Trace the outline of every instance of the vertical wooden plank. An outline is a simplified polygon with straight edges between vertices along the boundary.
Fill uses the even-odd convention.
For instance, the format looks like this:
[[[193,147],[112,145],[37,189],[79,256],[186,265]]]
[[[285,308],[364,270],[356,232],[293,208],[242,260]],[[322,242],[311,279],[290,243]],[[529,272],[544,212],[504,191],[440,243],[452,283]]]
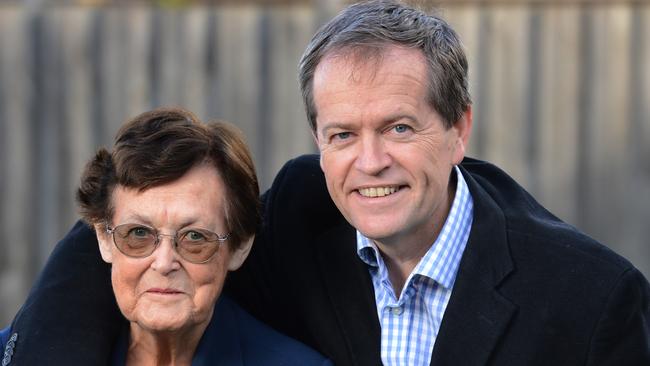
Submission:
[[[159,73],[153,75],[157,80],[159,99],[154,107],[163,106],[178,105],[181,93],[186,92],[181,89],[181,76],[176,70],[181,67],[182,63],[181,61],[183,49],[180,45],[181,41],[180,37],[181,25],[177,9],[164,8],[162,9],[156,9],[159,17],[159,25],[155,31],[158,45],[151,57],[155,59],[159,66]]]
[[[3,255],[0,259],[0,324],[8,324],[24,299],[31,283],[32,273],[33,247],[32,223],[31,200],[33,196],[31,191],[33,151],[31,140],[31,127],[29,123],[29,100],[32,94],[31,84],[25,81],[30,79],[31,61],[29,57],[29,38],[28,27],[30,19],[24,8],[18,7],[1,7],[0,12],[0,49],[12,52],[0,52],[0,76],[3,111],[2,118],[3,130],[6,134],[3,139],[2,153],[3,169],[0,175],[2,182],[1,201],[2,219],[0,233],[0,251]]]
[[[180,66],[174,72],[179,73],[182,77],[180,88],[174,85],[181,93],[180,104],[195,113],[204,120],[211,117],[206,115],[207,109],[205,105],[207,88],[205,73],[207,68],[206,64],[207,60],[207,48],[204,47],[207,34],[206,29],[208,22],[208,12],[206,8],[202,7],[194,7],[186,10],[181,13],[182,27],[181,43],[175,47],[176,52],[180,51],[184,57]]]
[[[93,123],[98,131],[97,146],[111,146],[115,134],[125,120],[152,108],[157,90],[152,90],[152,69],[156,60],[152,60],[153,26],[152,12],[149,7],[132,6],[128,7],[101,7],[95,17],[96,38],[93,47],[93,70],[95,81],[96,109],[96,119]]]
[[[185,63],[191,56],[187,55],[188,49],[187,44],[188,40],[183,33],[183,13],[177,9],[160,9],[159,14],[161,23],[156,32],[160,48],[152,55],[160,66],[160,72],[154,77],[158,78],[158,86],[159,100],[156,106],[174,106],[187,107],[183,105],[183,95],[191,91],[186,89],[185,80],[185,73],[189,71],[189,66]]]
[[[62,142],[62,133],[65,128],[63,124],[67,94],[67,80],[63,66],[62,35],[61,28],[65,21],[60,8],[53,8],[38,14],[32,29],[32,56],[34,60],[36,87],[40,89],[35,95],[30,108],[34,114],[31,119],[35,129],[31,146],[36,150],[34,169],[35,177],[33,191],[37,198],[32,206],[35,227],[39,228],[36,232],[36,242],[38,250],[35,254],[37,268],[41,267],[47,259],[53,245],[53,239],[59,237],[60,215],[58,208],[60,204],[59,196],[63,189],[61,185],[61,176],[65,167],[64,157],[67,147]]]
[[[525,187],[529,185],[527,169],[525,138],[528,125],[525,119],[526,111],[527,72],[528,58],[527,48],[528,32],[527,21],[529,14],[529,9],[521,6],[505,6],[501,4],[497,4],[488,10],[491,24],[487,38],[490,43],[489,50],[489,67],[485,92],[490,94],[483,97],[490,105],[489,110],[481,115],[479,122],[484,125],[485,149],[485,154],[484,158],[497,164],[518,180]]]
[[[298,63],[304,49],[312,36],[313,21],[313,12],[305,7],[283,7],[270,10],[270,38],[269,75],[270,93],[267,97],[270,103],[270,115],[265,117],[269,126],[268,149],[265,153],[271,155],[267,165],[259,168],[265,178],[262,183],[263,187],[269,187],[272,178],[287,160],[301,154],[316,150],[304,110],[298,83]]]
[[[571,223],[577,223],[576,202],[576,185],[573,183],[578,173],[578,151],[576,147],[578,140],[578,113],[579,97],[578,82],[580,53],[579,40],[579,26],[580,12],[578,6],[551,6],[543,11],[541,50],[540,50],[542,73],[539,101],[539,153],[540,158],[539,175],[540,182],[537,197],[544,205],[561,218]]]
[[[219,90],[217,97],[217,103],[220,107],[215,117],[227,120],[238,126],[244,133],[251,148],[257,166],[264,160],[259,147],[261,139],[267,138],[267,136],[260,136],[257,129],[260,75],[258,60],[260,59],[257,27],[260,10],[250,6],[225,6],[218,9],[215,31],[216,35],[216,41],[220,47],[216,55],[217,73],[216,86]]]
[[[126,118],[130,118],[152,108],[151,98],[149,64],[152,15],[151,8],[144,6],[132,6],[119,9],[119,16],[124,18],[124,25],[128,30],[124,53],[122,56],[125,59],[127,67],[122,71],[125,75],[125,88],[122,92],[126,95],[125,116],[115,122],[122,123]]]
[[[650,228],[647,224],[650,220],[650,163],[648,159],[650,152],[650,72],[649,66],[650,60],[650,3],[632,5],[630,11],[630,36],[627,41],[630,52],[630,71],[628,83],[630,121],[625,152],[626,166],[627,170],[624,174],[623,192],[625,201],[624,212],[625,219],[624,230],[626,234],[623,252],[650,279],[650,247],[647,239],[650,235]]]
[[[582,131],[587,146],[588,186],[584,187],[587,191],[585,229],[597,238],[610,245],[615,249],[620,250],[627,234],[623,230],[625,221],[624,214],[626,212],[623,185],[627,168],[626,146],[630,117],[628,107],[629,53],[630,9],[623,5],[592,8],[593,55],[593,73],[588,76],[593,90],[592,99],[587,112],[590,117],[586,126],[589,131]]]
[[[271,63],[273,48],[272,39],[277,37],[273,36],[271,8],[264,7],[260,9],[260,14],[257,21],[257,27],[259,55],[258,64],[259,81],[257,95],[258,100],[257,109],[256,131],[258,135],[263,137],[258,140],[257,145],[258,159],[256,163],[259,178],[263,186],[266,185],[272,158],[271,153],[272,147],[272,143],[271,139],[273,127],[271,118],[275,106],[271,100],[272,90],[272,67]]]
[[[464,5],[460,6],[452,6],[442,9],[440,13],[458,33],[464,46],[469,66],[469,86],[473,104],[473,114],[475,122],[480,124],[482,111],[476,97],[479,89],[479,66],[481,61],[479,57],[480,40],[479,36],[480,32],[480,16],[481,8],[475,5]],[[479,153],[477,145],[478,135],[471,134],[467,156],[477,156]],[[478,127],[475,124],[474,128]]]
[[[69,7],[61,9],[61,18],[65,21],[61,23],[62,67],[67,80],[66,85],[68,98],[65,99],[64,117],[61,141],[67,148],[63,157],[66,163],[60,178],[61,187],[58,211],[60,218],[57,237],[51,238],[51,246],[68,230],[78,217],[74,197],[74,193],[79,183],[79,177],[84,166],[95,150],[91,120],[93,100],[92,70],[88,56],[91,51],[88,39],[93,19],[93,12],[88,8]]]
[[[205,85],[204,106],[207,118],[214,119],[221,115],[217,112],[221,110],[220,99],[221,92],[219,86],[220,76],[218,66],[218,57],[222,46],[218,43],[217,32],[218,11],[216,7],[208,7],[205,11],[207,17],[204,41],[205,55],[205,67],[203,76],[205,80]]]
[[[632,102],[631,108],[632,117],[635,122],[635,128],[630,130],[631,136],[631,140],[634,145],[636,152],[634,162],[639,165],[639,170],[650,175],[650,160],[646,158],[650,155],[650,66],[650,20],[650,4],[638,4],[632,7],[632,34],[629,41],[630,45],[632,59],[630,81],[631,98]]]
[[[650,155],[650,66],[650,23],[650,4],[647,3],[633,7],[635,36],[632,40],[630,47],[633,49],[635,58],[633,68],[635,72],[632,79],[636,86],[633,90],[634,92],[634,117],[636,121],[636,129],[632,130],[634,138],[633,142],[637,149],[636,162],[640,165],[641,171],[645,173],[646,178],[650,178],[650,160],[646,158]],[[647,215],[643,216],[647,218],[650,217],[650,211],[646,210]],[[650,209],[650,204],[647,204],[645,209]],[[650,184],[644,186],[650,189]],[[650,230],[648,233],[646,237],[650,237]],[[646,225],[646,229],[650,229],[650,226]],[[650,199],[650,194],[645,197]]]
[[[129,19],[126,15],[126,9],[118,7],[102,8],[101,28],[98,41],[100,42],[98,53],[102,54],[98,71],[100,72],[98,84],[101,96],[101,118],[101,129],[99,145],[110,146],[116,132],[127,117],[127,105],[129,98],[126,92],[130,74],[128,70],[131,66],[125,57],[129,50],[128,44],[132,37],[129,25]]]
[[[526,43],[527,43],[527,64],[525,94],[525,111],[521,122],[524,127],[523,144],[524,142],[523,158],[525,162],[525,168],[527,184],[527,189],[535,196],[540,189],[539,185],[540,145],[539,132],[543,128],[540,124],[540,86],[543,78],[541,61],[542,25],[543,15],[540,6],[532,5],[527,8],[530,10],[525,21],[528,32]]]
[[[472,146],[477,158],[485,158],[487,147],[486,136],[488,128],[487,123],[489,120],[490,107],[489,98],[491,94],[489,83],[491,64],[491,46],[492,24],[489,11],[486,6],[478,6],[478,13],[479,11],[477,26],[478,29],[476,35],[478,45],[476,51],[475,79],[473,101],[473,107],[477,112],[473,117],[474,121],[472,134],[474,135]]]
[[[633,59],[632,91],[634,100],[633,107],[633,119],[635,128],[631,129],[631,141],[633,158],[629,177],[631,184],[625,188],[630,198],[636,205],[636,209],[629,214],[628,221],[635,226],[630,231],[634,233],[634,241],[631,245],[631,252],[636,264],[649,279],[650,277],[650,246],[647,241],[650,236],[650,208],[650,155],[650,69],[647,65],[650,65],[650,4],[644,3],[632,8],[634,20],[634,36],[631,40],[630,47],[634,50]]]

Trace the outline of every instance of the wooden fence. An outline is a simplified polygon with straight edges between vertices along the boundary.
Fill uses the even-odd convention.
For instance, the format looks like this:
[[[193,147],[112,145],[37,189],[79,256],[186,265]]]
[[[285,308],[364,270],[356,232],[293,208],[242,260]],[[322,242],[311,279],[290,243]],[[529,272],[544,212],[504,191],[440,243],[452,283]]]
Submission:
[[[109,145],[118,126],[128,117],[159,105],[178,105],[190,109],[204,119],[219,118],[234,122],[244,131],[253,150],[263,187],[267,187],[284,161],[298,154],[315,151],[307,125],[297,87],[297,61],[315,29],[338,10],[338,5],[314,7],[306,3],[271,6],[250,4],[167,9],[143,6],[86,7],[69,5],[29,7],[14,3],[0,5],[0,327],[11,319],[57,240],[61,238],[77,218],[72,195],[83,165],[99,145]],[[557,215],[591,234],[632,260],[646,275],[650,273],[650,76],[650,6],[645,1],[582,1],[571,2],[509,1],[437,1],[441,14],[453,24],[463,38],[469,56],[475,121],[470,154],[496,163],[516,178]]]

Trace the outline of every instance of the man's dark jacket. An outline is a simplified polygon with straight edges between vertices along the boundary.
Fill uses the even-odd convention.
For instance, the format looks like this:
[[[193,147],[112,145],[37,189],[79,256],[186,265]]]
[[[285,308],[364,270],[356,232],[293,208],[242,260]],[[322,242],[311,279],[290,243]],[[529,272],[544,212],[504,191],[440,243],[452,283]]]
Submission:
[[[513,180],[493,165],[467,158],[460,166],[474,201],[474,218],[469,239],[433,351],[431,365],[650,365],[650,286],[640,273],[627,261],[549,213]],[[366,265],[357,257],[355,231],[340,214],[329,197],[316,155],[298,157],[286,164],[264,197],[264,223],[257,235],[252,252],[242,268],[230,276],[226,291],[255,316],[323,353],[339,365],[380,365],[380,330],[371,282]],[[25,304],[14,321],[13,329],[21,334],[22,351],[15,354],[28,365],[46,360],[51,364],[101,364],[119,330],[114,324],[119,316],[110,287],[109,268],[101,262],[94,234],[79,224],[56,248]]]

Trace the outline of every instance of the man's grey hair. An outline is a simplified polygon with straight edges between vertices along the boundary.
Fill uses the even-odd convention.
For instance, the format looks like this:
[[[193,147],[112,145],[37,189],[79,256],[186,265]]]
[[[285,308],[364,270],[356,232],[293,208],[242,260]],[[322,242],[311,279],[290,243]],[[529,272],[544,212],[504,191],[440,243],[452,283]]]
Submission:
[[[377,0],[358,3],[348,7],[318,30],[306,48],[299,65],[299,82],[309,122],[312,130],[316,130],[317,111],[313,100],[313,81],[315,71],[320,61],[328,54],[350,52],[357,57],[357,63],[369,58],[378,60],[386,48],[394,45],[421,50],[428,65],[428,103],[443,118],[446,128],[451,128],[455,122],[459,120],[471,104],[471,98],[468,89],[468,63],[462,45],[455,31],[440,17],[428,14],[395,1]]]

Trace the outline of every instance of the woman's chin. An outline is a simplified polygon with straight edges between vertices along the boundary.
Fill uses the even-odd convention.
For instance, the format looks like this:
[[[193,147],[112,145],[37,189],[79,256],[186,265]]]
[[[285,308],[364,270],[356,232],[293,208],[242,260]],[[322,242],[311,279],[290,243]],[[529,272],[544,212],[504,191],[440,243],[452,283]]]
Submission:
[[[182,313],[174,313],[161,312],[157,313],[145,314],[132,321],[137,323],[139,327],[152,332],[171,332],[178,331],[189,326],[191,322],[190,317]]]
[[[139,325],[143,329],[156,332],[161,332],[176,331],[187,327],[196,323],[196,319],[192,315],[193,313],[191,307],[182,303],[172,304],[162,304],[158,303],[140,304],[141,305],[147,305],[133,312],[133,316],[127,316],[127,319]]]

